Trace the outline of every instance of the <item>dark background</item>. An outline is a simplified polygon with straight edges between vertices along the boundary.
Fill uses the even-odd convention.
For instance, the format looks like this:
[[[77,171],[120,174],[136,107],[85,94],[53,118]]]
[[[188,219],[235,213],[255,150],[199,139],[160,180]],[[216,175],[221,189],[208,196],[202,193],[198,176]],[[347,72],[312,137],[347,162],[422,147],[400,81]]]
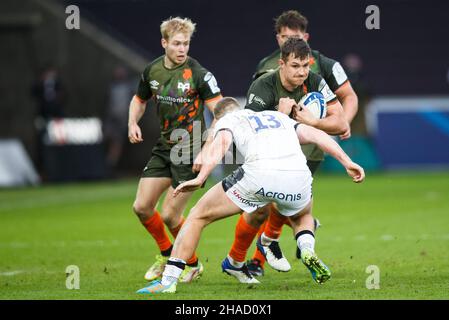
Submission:
[[[1,0],[0,8],[0,139],[14,138],[20,140],[33,161],[39,167],[38,144],[39,138],[36,129],[37,104],[30,91],[46,65],[52,65],[58,69],[66,91],[65,117],[98,117],[103,121],[107,120],[109,92],[115,67],[122,65],[128,68],[133,88],[137,87],[138,77],[147,63],[164,53],[160,43],[160,23],[171,16],[190,17],[197,25],[189,53],[214,74],[224,95],[241,97],[245,95],[258,62],[277,49],[273,19],[284,11],[292,9],[298,10],[309,19],[310,46],[341,63],[347,54],[357,54],[363,63],[360,75],[363,91],[359,92],[360,104],[359,113],[353,123],[353,133],[366,135],[364,124],[364,106],[369,99],[381,96],[443,96],[449,93],[448,73],[449,67],[449,2],[442,0],[419,1],[415,0],[351,1],[254,1],[217,1],[195,0],[186,1],[140,0]],[[135,176],[144,165],[159,134],[159,125],[155,111],[150,104],[140,123],[146,141],[140,145],[131,145],[126,141],[117,169]],[[108,46],[102,46],[97,38],[103,34],[109,35],[143,59],[130,61],[129,55],[114,55]],[[68,30],[65,23],[68,16],[64,9],[69,5],[78,5],[82,21],[80,30]],[[365,13],[367,5],[377,5],[380,10],[380,30],[368,30],[364,24],[369,14]],[[88,23],[99,29],[100,33],[89,34]]]
[[[208,1],[204,0],[174,1],[154,0],[150,1],[96,0],[65,1],[80,6],[81,14],[85,10],[113,32],[129,39],[150,53],[151,58],[161,55],[159,26],[162,21],[170,16],[190,17],[198,25],[189,53],[214,73],[225,95],[244,95],[250,83],[250,78],[258,62],[277,48],[273,18],[285,10],[296,9],[309,19],[310,46],[339,61],[345,54],[356,53],[362,57],[364,64],[364,74],[373,93],[385,95],[409,94],[416,95],[449,93],[449,85],[446,78],[449,67],[449,26],[447,19],[449,12],[449,1],[428,1],[406,0],[372,1],[253,1]],[[366,7],[372,4],[380,8],[380,30],[366,30],[365,21],[368,16],[365,12]]]

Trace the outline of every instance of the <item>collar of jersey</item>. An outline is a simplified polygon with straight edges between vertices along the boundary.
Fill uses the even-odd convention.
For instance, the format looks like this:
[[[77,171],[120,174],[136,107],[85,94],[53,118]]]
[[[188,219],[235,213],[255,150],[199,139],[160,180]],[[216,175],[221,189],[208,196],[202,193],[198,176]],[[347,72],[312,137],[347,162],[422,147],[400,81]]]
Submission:
[[[165,64],[165,55],[164,58],[162,60],[162,64],[163,68],[169,71],[177,70],[177,69],[181,68],[186,65],[186,64],[188,61],[190,57],[188,56],[185,62],[182,64],[176,67],[171,69],[166,67]]]

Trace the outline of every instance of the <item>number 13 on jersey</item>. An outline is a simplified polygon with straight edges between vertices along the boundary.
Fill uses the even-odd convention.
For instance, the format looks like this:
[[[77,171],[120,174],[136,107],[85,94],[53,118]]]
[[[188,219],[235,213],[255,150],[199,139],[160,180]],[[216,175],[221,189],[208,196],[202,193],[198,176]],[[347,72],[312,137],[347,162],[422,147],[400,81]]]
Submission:
[[[255,131],[256,133],[261,130],[270,129],[284,128],[281,121],[273,115],[269,114],[263,114],[259,115],[252,115],[247,117],[251,126]]]

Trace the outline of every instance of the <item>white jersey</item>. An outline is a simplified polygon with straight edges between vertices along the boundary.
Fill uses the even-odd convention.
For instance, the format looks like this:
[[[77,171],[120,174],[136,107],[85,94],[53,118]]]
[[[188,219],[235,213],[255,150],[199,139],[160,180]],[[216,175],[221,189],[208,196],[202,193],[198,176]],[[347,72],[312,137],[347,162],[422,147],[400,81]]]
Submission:
[[[243,167],[248,167],[260,169],[265,169],[289,171],[308,171],[305,157],[301,149],[295,127],[297,123],[286,115],[276,111],[269,111],[255,112],[249,109],[245,109],[226,114],[223,118],[219,119],[216,124],[214,136],[221,130],[227,130],[232,133],[234,142],[238,150],[244,157],[244,163]]]

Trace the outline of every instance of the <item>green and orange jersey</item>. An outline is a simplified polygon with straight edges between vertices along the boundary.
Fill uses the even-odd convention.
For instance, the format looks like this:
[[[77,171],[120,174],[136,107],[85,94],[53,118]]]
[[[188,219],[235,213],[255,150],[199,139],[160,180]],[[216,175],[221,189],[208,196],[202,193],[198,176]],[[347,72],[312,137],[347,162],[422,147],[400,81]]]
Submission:
[[[348,78],[344,70],[338,61],[332,59],[327,57],[316,50],[312,50],[312,54],[310,58],[310,70],[322,76],[333,92],[334,92],[348,81]],[[254,80],[266,73],[277,69],[279,60],[281,55],[280,48],[273,53],[260,61],[256,69],[253,79]]]
[[[221,93],[216,80],[212,73],[205,69],[194,59],[189,56],[183,64],[169,70],[164,64],[164,56],[161,56],[149,64],[143,72],[137,90],[136,97],[143,102],[145,102],[150,99],[154,99],[157,109],[157,113],[160,121],[161,139],[162,144],[169,146],[175,144],[179,141],[173,140],[171,138],[174,129],[183,129],[192,134],[195,121],[201,122],[201,134],[206,130],[203,114],[205,102],[209,102],[220,97]]]

